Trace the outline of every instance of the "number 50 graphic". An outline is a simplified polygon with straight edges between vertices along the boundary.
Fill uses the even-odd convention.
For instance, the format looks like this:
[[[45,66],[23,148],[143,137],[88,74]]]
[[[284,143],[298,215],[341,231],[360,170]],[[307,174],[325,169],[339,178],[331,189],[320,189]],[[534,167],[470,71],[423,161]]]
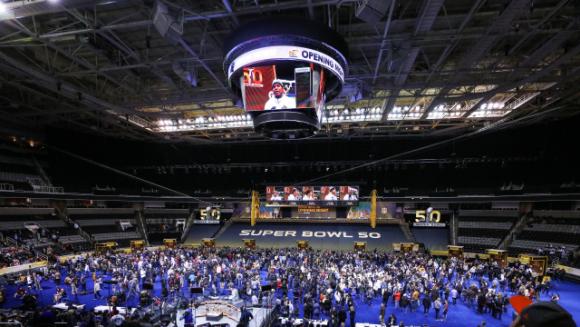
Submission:
[[[417,210],[416,213],[416,217],[415,222],[425,222],[425,221],[438,223],[441,219],[441,215],[440,211],[436,210],[431,211],[428,217],[426,215],[426,211],[424,210]]]

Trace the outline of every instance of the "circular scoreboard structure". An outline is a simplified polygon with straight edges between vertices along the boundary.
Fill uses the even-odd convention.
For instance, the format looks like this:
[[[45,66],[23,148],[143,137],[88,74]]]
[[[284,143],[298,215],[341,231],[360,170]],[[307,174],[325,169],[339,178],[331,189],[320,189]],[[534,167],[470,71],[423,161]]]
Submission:
[[[241,98],[245,109],[252,117],[256,131],[275,139],[296,139],[312,136],[320,127],[325,103],[333,99],[341,92],[347,72],[348,64],[345,57],[348,50],[346,42],[337,32],[315,22],[280,17],[250,23],[236,30],[225,43],[225,53],[224,68],[231,90]]]

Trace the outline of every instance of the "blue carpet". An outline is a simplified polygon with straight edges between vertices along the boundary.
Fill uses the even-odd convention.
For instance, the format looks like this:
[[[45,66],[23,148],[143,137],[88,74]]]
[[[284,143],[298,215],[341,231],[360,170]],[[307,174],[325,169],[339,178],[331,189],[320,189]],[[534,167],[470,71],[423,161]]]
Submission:
[[[506,313],[504,313],[501,320],[493,318],[490,313],[478,314],[475,308],[470,308],[459,299],[456,305],[450,304],[447,322],[436,321],[434,316],[435,312],[432,308],[425,317],[421,306],[416,312],[404,312],[400,309],[395,309],[392,300],[387,304],[386,318],[393,312],[399,321],[404,321],[405,325],[452,326],[476,326],[484,320],[488,326],[509,326],[512,319],[513,311],[509,305]],[[580,315],[580,284],[567,281],[555,281],[551,292],[559,293],[561,299],[560,304],[571,313],[577,322]],[[379,316],[380,299],[376,298],[370,304],[364,303],[360,298],[355,298],[356,314],[356,322],[379,323]],[[106,299],[109,294],[109,286],[104,284],[101,292],[103,298],[95,301],[92,291],[92,280],[87,277],[87,287],[89,294],[79,296],[74,302],[85,304],[87,309],[92,309],[96,306],[106,304]],[[43,290],[35,293],[38,299],[38,305],[42,307],[52,305],[56,286],[53,281],[42,281]],[[16,308],[22,306],[22,301],[13,297],[17,287],[16,285],[9,285],[5,287],[6,301],[1,308]],[[155,282],[153,292],[156,297],[161,297],[161,284],[159,279]],[[134,307],[138,306],[139,300],[136,296],[127,300],[128,306]],[[551,294],[541,294],[541,300],[549,300]],[[184,287],[183,294],[188,295],[189,291]],[[300,304],[300,315],[303,316],[303,309]],[[70,287],[66,288],[70,300]],[[104,275],[104,281],[111,277]],[[292,291],[288,295],[292,299]],[[227,294],[226,289],[221,294]],[[265,272],[261,276],[265,278]]]

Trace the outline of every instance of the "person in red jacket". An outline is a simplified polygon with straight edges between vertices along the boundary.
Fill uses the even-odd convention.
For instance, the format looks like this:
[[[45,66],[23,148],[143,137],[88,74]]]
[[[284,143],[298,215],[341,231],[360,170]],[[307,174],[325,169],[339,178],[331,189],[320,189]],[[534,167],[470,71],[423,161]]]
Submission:
[[[400,307],[399,306],[399,304],[401,297],[401,292],[398,290],[397,290],[394,295],[395,307],[396,308]]]

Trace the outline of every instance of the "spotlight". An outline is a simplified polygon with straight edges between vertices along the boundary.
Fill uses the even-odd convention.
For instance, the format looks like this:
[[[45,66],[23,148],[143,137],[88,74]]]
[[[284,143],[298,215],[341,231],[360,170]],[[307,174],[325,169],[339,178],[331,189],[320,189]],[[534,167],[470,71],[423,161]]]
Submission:
[[[1,0],[0,2],[0,14],[5,14],[7,11],[7,7]]]

